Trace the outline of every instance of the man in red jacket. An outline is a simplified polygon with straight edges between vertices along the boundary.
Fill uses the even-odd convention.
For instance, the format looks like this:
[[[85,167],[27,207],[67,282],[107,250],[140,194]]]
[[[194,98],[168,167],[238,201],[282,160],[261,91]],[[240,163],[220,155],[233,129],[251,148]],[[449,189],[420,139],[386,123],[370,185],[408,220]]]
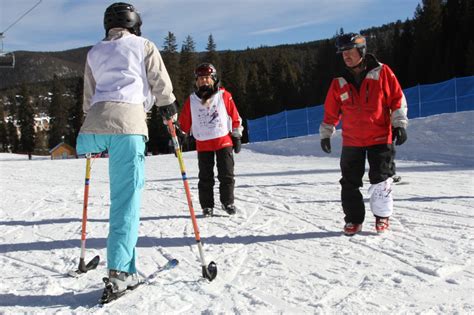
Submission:
[[[324,106],[324,117],[320,127],[321,148],[326,153],[331,153],[330,137],[334,134],[339,121],[342,121],[342,134],[343,144],[340,162],[342,177],[340,181],[342,205],[345,216],[344,234],[353,235],[361,231],[363,222],[365,218],[365,207],[360,189],[365,169],[365,162],[366,156],[369,163],[369,177],[371,185],[369,189],[371,209],[376,219],[375,228],[378,233],[384,232],[389,226],[389,218],[393,210],[393,198],[391,193],[393,152],[392,141],[397,145],[403,144],[407,139],[406,128],[408,123],[406,100],[397,79],[391,69],[386,65],[381,63],[372,55],[366,53],[366,41],[364,37],[358,34],[351,33],[342,35],[336,39],[337,52],[341,53],[347,70],[342,76],[334,78],[329,89]]]
[[[232,216],[237,211],[234,202],[234,164],[233,151],[239,154],[241,147],[241,138],[243,129],[238,111],[230,93],[220,86],[216,69],[211,63],[202,63],[195,70],[195,92],[188,97],[179,118],[180,127],[183,132],[192,134],[196,141],[196,149],[198,153],[199,179],[198,187],[200,204],[204,215],[213,215],[214,202],[213,187],[215,182],[214,177],[214,171],[215,159],[217,164],[220,198],[222,209]]]

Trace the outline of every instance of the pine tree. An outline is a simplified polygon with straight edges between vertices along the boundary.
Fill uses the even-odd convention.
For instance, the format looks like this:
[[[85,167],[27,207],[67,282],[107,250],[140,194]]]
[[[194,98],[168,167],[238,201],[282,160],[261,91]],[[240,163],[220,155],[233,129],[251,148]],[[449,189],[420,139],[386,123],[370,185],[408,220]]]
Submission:
[[[77,80],[75,89],[74,98],[72,105],[69,111],[69,115],[68,119],[69,125],[69,130],[67,134],[67,143],[74,147],[76,146],[76,140],[83,122],[84,115],[83,108],[83,79],[82,77]]]
[[[259,99],[260,95],[260,86],[259,81],[258,70],[256,65],[250,65],[246,82],[245,106],[245,110],[242,112],[250,119],[254,119],[268,114],[260,105]]]
[[[9,117],[7,124],[7,130],[9,147],[9,151],[13,153],[18,153],[19,147],[19,139],[18,130],[14,123],[13,119]]]
[[[399,41],[399,44],[394,52],[395,56],[394,67],[395,73],[403,88],[411,87],[417,84],[415,72],[417,68],[412,65],[413,60],[412,58],[414,41],[413,36],[413,22],[409,20],[406,20],[403,25]]]
[[[305,107],[314,105],[319,104],[317,99],[317,95],[318,88],[314,85],[317,81],[319,73],[316,71],[317,63],[315,56],[315,54],[308,54],[305,59],[300,83],[301,89],[302,103]]]
[[[3,100],[6,98],[2,98],[2,103],[1,101],[0,104],[0,148],[1,152],[8,152],[8,141],[7,126],[5,118],[4,106],[4,102]]]
[[[64,97],[65,89],[64,85],[59,78],[55,74],[53,81],[52,98],[50,108],[50,120],[49,141],[49,145],[50,149],[62,142],[64,138],[67,134],[67,115],[66,110],[68,107],[66,98]]]
[[[167,53],[176,53],[177,51],[178,46],[177,43],[177,39],[173,32],[170,32],[170,30],[165,38],[165,39],[162,52],[166,54]]]
[[[20,127],[20,147],[22,152],[27,154],[30,161],[32,158],[32,154],[34,150],[35,142],[34,115],[33,101],[29,95],[26,85],[23,85],[21,91],[21,100],[18,114],[19,118],[18,123]]]
[[[246,75],[245,68],[242,62],[236,58],[236,54],[230,51],[226,51],[223,55],[222,63],[220,69],[222,70],[218,73],[221,83],[221,85],[231,92],[233,96],[234,101],[238,108],[240,114],[242,118],[246,117],[246,111],[243,110],[244,105],[245,85],[245,77]]]
[[[6,129],[7,129],[8,145],[8,151],[10,152],[17,153],[19,149],[19,138],[18,129],[16,124],[17,120],[17,115],[18,107],[17,102],[16,91],[12,91],[7,98],[8,99],[7,104],[8,104],[7,108],[8,112],[7,124]]]
[[[267,58],[260,58],[256,64],[257,68],[257,72],[259,91],[258,89],[259,97],[258,96],[259,107],[263,110],[268,113],[274,113],[275,104],[279,103],[276,99],[277,95],[275,84],[275,82],[272,82],[272,76],[270,62]]]
[[[185,95],[183,95],[182,89],[180,85],[180,76],[179,55],[177,49],[178,46],[176,36],[172,32],[168,32],[168,35],[165,37],[163,46],[162,55],[165,65],[173,85],[173,92],[177,99],[180,104],[184,101]]]
[[[317,52],[316,60],[316,64],[314,70],[314,77],[313,84],[316,88],[315,94],[316,104],[322,104],[324,101],[332,79],[335,75],[339,75],[344,67],[344,64],[340,55],[336,53],[335,44],[335,40],[333,39],[331,40],[324,40],[321,44]]]
[[[274,64],[271,70],[271,82],[274,89],[273,108],[274,113],[282,111],[289,108],[293,108],[295,103],[297,103],[296,99],[299,91],[296,83],[297,81],[297,75],[293,68],[289,63],[288,59],[282,53]]]
[[[474,75],[474,40],[471,40],[467,49],[465,56],[465,75]]]
[[[188,35],[183,43],[181,50],[180,63],[180,83],[183,93],[187,97],[193,90],[195,81],[194,74],[194,70],[197,65],[197,58],[195,52],[195,43],[192,37]]]
[[[219,56],[216,50],[216,44],[214,41],[212,34],[210,34],[208,38],[208,42],[206,48],[207,53],[206,53],[204,61],[212,64],[218,69],[220,69],[220,61]]]
[[[458,63],[456,68],[458,76],[465,76],[474,75],[474,53],[473,55],[474,47],[474,37],[473,33],[474,25],[474,1],[470,0],[460,0],[460,8],[461,15],[458,34],[458,43],[456,46],[458,50],[456,50],[456,60],[460,59],[465,61],[461,64]],[[465,53],[463,57],[463,52]]]
[[[416,61],[417,75],[418,82],[431,83],[436,81],[441,77],[442,77],[438,68],[431,65],[441,63],[441,52],[444,44],[440,40],[442,15],[442,0],[423,0],[422,2],[423,6],[418,6],[415,13],[415,38],[414,57]]]

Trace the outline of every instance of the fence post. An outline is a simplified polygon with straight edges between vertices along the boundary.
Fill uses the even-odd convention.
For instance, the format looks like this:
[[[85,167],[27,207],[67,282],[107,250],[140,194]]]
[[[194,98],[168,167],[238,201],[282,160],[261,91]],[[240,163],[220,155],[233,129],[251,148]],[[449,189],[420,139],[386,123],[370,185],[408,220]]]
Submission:
[[[265,116],[266,120],[266,128],[267,138],[267,142],[269,139],[269,131],[268,120],[268,116]]]
[[[247,132],[248,138],[248,142],[251,143],[251,132],[250,128],[249,119],[246,119]]]
[[[308,135],[310,134],[309,123],[309,118],[308,107],[305,107],[306,118],[307,134]]]
[[[457,81],[455,76],[454,79],[454,92],[455,96],[454,94],[455,100],[455,112],[459,111],[456,109],[458,108],[457,101]]]
[[[417,87],[418,87],[418,91],[419,105],[419,117],[422,117],[421,106],[421,95],[420,84],[418,84]]]

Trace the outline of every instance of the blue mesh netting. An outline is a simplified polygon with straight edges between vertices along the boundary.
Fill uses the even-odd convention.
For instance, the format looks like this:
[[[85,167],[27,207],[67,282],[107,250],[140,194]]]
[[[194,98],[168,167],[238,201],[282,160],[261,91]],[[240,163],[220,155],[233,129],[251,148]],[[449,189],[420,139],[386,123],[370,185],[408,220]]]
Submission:
[[[413,118],[429,116],[435,114],[474,110],[474,76],[457,78],[435,84],[421,85],[406,89],[404,91],[408,106],[408,117]],[[248,121],[249,142],[254,142],[265,141],[319,133],[319,126],[323,118],[324,110],[322,105],[292,110]]]

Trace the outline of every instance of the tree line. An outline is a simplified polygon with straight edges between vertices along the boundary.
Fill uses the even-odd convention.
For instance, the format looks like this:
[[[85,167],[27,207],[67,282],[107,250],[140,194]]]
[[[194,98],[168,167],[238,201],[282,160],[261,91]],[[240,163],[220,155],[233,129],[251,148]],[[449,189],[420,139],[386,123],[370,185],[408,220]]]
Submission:
[[[216,66],[222,86],[231,92],[245,124],[245,119],[253,119],[287,110],[322,104],[332,78],[343,70],[342,58],[335,53],[335,37],[345,31],[340,28],[333,38],[306,43],[235,51],[219,51],[213,36],[209,35],[205,52],[196,52],[196,43],[189,34],[183,41],[179,50],[176,36],[170,30],[164,39],[161,53],[174,87],[174,92],[180,105],[194,91],[194,68],[201,62],[211,62]],[[433,83],[456,77],[474,75],[474,0],[424,0],[416,7],[414,18],[360,31],[367,39],[368,51],[375,54],[381,62],[388,64],[395,72],[404,89],[419,84]],[[1,92],[0,117],[9,117],[0,121],[0,150],[26,153],[47,151],[63,140],[73,146],[83,118],[82,107],[82,78],[64,80],[55,76],[54,81],[44,84],[25,86]],[[167,132],[154,106],[148,118],[150,140],[147,149],[154,154],[169,152]],[[34,113],[38,113],[43,108],[50,118],[48,132],[37,132],[31,127]],[[16,133],[14,122],[19,126],[21,137]]]

